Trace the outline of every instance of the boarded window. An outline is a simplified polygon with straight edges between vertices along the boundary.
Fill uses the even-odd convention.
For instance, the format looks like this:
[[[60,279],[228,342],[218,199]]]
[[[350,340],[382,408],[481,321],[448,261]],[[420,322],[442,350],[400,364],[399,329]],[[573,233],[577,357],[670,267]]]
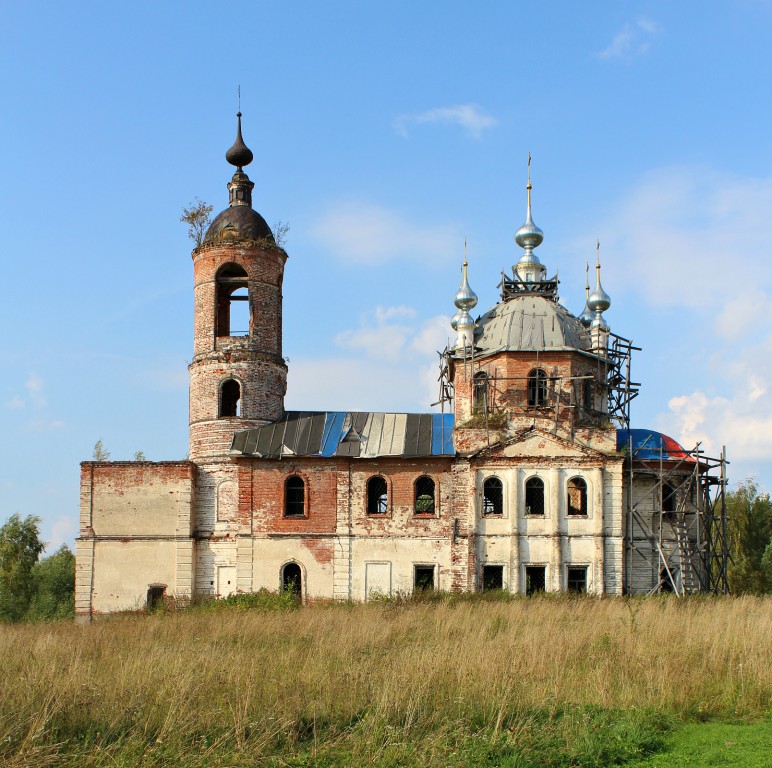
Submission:
[[[416,514],[434,514],[435,510],[435,482],[431,477],[425,476],[421,476],[416,480],[414,488],[414,508]]]
[[[585,479],[576,477],[569,480],[567,486],[568,507],[567,512],[569,516],[587,516],[587,485]]]
[[[240,386],[239,382],[230,378],[222,384],[220,400],[220,417],[236,417],[240,416],[240,405],[241,401]]]
[[[492,477],[485,480],[483,487],[483,515],[503,515],[503,482],[498,478]]]
[[[369,479],[367,483],[367,513],[373,515],[381,515],[387,513],[388,503],[388,494],[386,481],[383,477],[375,476]]]
[[[288,478],[286,482],[285,493],[285,516],[290,517],[301,517],[305,515],[305,483],[301,477],[295,475]]]
[[[482,572],[482,587],[483,591],[498,590],[504,589],[504,567],[501,565],[484,565]]]
[[[579,593],[587,593],[587,567],[585,566],[579,567],[571,566],[567,568],[567,588],[568,592]]]
[[[547,376],[543,370],[539,369],[535,369],[528,374],[528,407],[543,407],[548,405],[549,399]]]
[[[546,591],[546,566],[526,566],[526,594],[530,595]]]
[[[248,277],[244,268],[236,264],[225,264],[218,272],[216,278],[216,333],[218,337],[231,336],[245,336],[250,334],[250,305],[248,291]]]
[[[435,589],[435,567],[432,565],[416,565],[414,568],[414,591],[427,591]]]
[[[525,504],[526,506],[525,511],[527,515],[544,515],[545,510],[544,497],[544,482],[539,477],[530,477],[526,483]]]

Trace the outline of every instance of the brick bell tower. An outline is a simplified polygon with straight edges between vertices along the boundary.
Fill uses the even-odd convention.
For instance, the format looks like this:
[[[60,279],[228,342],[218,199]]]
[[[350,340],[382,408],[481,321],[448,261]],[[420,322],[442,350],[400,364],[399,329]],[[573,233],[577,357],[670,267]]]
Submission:
[[[190,457],[192,461],[208,463],[227,456],[234,432],[278,419],[283,414],[287,369],[282,353],[282,286],[286,252],[276,244],[273,234],[263,217],[251,207],[253,185],[243,168],[253,161],[253,154],[243,141],[239,111],[236,141],[226,154],[226,160],[237,169],[228,185],[230,205],[214,219],[201,244],[193,250],[194,276],[194,355],[190,368]]]

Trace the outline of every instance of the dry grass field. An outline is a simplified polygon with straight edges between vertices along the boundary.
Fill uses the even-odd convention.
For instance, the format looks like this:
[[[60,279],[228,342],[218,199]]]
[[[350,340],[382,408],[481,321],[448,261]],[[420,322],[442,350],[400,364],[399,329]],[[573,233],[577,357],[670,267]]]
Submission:
[[[195,610],[115,617],[82,627],[66,623],[0,626],[0,761],[6,766],[257,766],[543,766],[620,765],[658,748],[669,725],[681,720],[762,718],[769,715],[772,689],[772,599],[757,598],[699,599],[598,599],[588,598],[472,599],[462,596],[423,601],[309,607],[297,610]]]

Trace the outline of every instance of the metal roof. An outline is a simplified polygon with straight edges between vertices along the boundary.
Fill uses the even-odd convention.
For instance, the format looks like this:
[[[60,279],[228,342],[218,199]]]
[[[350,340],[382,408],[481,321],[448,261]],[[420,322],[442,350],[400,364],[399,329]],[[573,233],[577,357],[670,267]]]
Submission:
[[[592,347],[590,335],[578,319],[558,303],[540,295],[522,295],[498,303],[478,320],[475,336],[475,344],[482,354],[491,354],[504,351],[544,351],[568,349],[590,351]]]
[[[274,459],[295,456],[318,456],[322,457],[345,456],[364,458],[373,458],[381,456],[417,457],[428,456],[453,456],[455,452],[453,442],[454,414],[415,414],[368,412],[319,412],[289,411],[278,421],[259,427],[235,433],[231,448],[232,454]]]
[[[683,459],[694,462],[695,460],[679,443],[672,438],[660,432],[644,429],[617,429],[617,450],[630,449],[632,440],[632,450],[633,458],[643,461],[659,461],[660,457],[664,460],[679,460]]]

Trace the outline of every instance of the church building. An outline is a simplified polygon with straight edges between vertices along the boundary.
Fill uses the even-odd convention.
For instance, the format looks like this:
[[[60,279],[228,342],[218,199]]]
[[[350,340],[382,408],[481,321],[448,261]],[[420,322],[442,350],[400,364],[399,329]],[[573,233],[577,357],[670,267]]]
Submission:
[[[514,236],[522,252],[509,275],[501,274],[500,301],[473,320],[476,301],[464,259],[452,323],[456,338],[441,357],[441,411],[422,413],[287,411],[284,406],[288,368],[282,353],[282,286],[287,254],[252,203],[253,184],[244,170],[254,157],[243,141],[239,112],[237,138],[225,157],[236,170],[228,184],[229,206],[214,218],[201,244],[193,250],[194,298],[193,358],[190,367],[189,455],[187,461],[82,462],[81,470],[80,534],[77,540],[76,618],[150,606],[164,598],[224,597],[239,592],[293,590],[304,600],[365,600],[374,595],[408,594],[415,590],[476,591],[500,588],[515,593],[571,591],[611,595],[724,590],[727,553],[720,529],[726,463],[685,449],[660,432],[630,428],[630,403],[638,391],[630,376],[631,342],[611,332],[604,315],[611,301],[601,285],[599,259],[592,292],[587,285],[584,310],[577,318],[559,302],[557,277],[550,278],[536,251],[544,236],[532,219],[529,173],[525,222]]]

